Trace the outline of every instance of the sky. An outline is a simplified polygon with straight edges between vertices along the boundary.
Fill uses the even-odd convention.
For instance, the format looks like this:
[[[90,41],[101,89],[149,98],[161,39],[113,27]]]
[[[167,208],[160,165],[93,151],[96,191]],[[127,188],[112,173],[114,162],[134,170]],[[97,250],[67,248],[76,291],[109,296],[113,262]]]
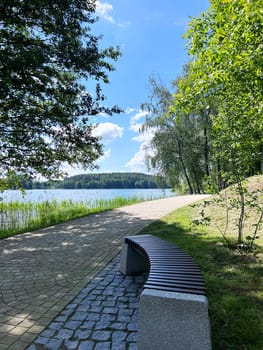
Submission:
[[[125,112],[113,116],[99,115],[89,121],[97,125],[94,131],[94,135],[99,136],[104,148],[104,155],[95,162],[99,168],[94,172],[138,172],[149,173],[144,159],[147,152],[151,155],[153,151],[148,147],[153,134],[152,132],[142,134],[138,131],[145,120],[146,112],[141,109],[141,105],[149,100],[151,93],[149,78],[154,77],[162,81],[167,87],[182,71],[183,65],[189,61],[186,48],[186,40],[181,37],[186,31],[190,17],[195,17],[209,8],[209,0],[104,0],[96,1],[97,10],[95,11],[100,20],[92,26],[92,33],[102,35],[99,45],[102,47],[119,46],[122,54],[118,61],[113,63],[115,70],[109,74],[110,83],[102,86],[107,106],[117,105]],[[91,171],[65,166],[64,170],[69,176],[84,173],[90,173]],[[89,91],[89,81],[86,85]]]

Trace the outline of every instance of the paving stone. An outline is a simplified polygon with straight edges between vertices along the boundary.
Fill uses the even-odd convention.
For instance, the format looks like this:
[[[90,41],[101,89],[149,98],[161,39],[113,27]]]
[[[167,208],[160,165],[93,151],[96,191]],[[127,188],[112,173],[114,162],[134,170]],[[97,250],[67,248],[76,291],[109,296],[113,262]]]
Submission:
[[[112,328],[111,322],[109,321],[100,321],[102,322],[97,322],[95,325],[95,330],[99,330],[106,329],[110,327]]]
[[[117,343],[116,344],[113,340],[111,347],[111,350],[126,350],[126,344],[125,342]]]
[[[94,342],[92,341],[82,341],[79,346],[78,349],[79,350],[93,350],[94,348]]]
[[[42,338],[43,337],[49,338],[52,337],[56,332],[56,330],[52,329],[47,329],[45,330],[41,333]]]
[[[117,309],[119,308],[113,307],[104,307],[103,309],[103,313],[110,314],[117,314],[119,310]]]
[[[63,327],[63,323],[59,322],[54,322],[50,324],[49,327],[50,329],[57,330],[61,329]]]
[[[92,335],[92,339],[98,341],[108,341],[111,337],[112,332],[108,331],[98,330],[100,331],[94,331]]]
[[[96,300],[91,303],[91,307],[97,306],[101,306],[102,304],[102,302],[101,301],[96,299]]]
[[[131,316],[133,314],[134,310],[132,309],[120,309],[118,314],[120,315],[118,316]]]
[[[75,350],[78,348],[78,344],[79,342],[78,341],[66,340],[65,340],[63,344],[64,344],[65,348],[68,350]]]
[[[72,330],[76,330],[78,327],[79,329],[79,327],[81,323],[81,321],[75,321],[71,320],[67,322],[66,322],[64,326],[64,327]]]
[[[115,306],[115,302],[113,301],[104,301],[103,303],[102,301],[102,306],[105,307],[114,307]]]
[[[111,328],[117,330],[122,330],[126,329],[127,325],[126,323],[116,322],[111,324]]]
[[[92,312],[96,312],[97,313],[101,312],[102,308],[103,307],[93,306],[95,307],[91,307],[90,310]]]
[[[51,350],[64,350],[62,345],[63,341],[63,339],[60,339],[55,338],[51,339],[47,344],[45,344],[46,349]]]
[[[73,333],[73,331],[69,329],[60,329],[56,335],[57,338],[60,339],[68,339],[72,337]]]
[[[37,350],[37,349],[36,345],[33,344],[31,345],[26,349],[29,350]]]
[[[132,322],[127,325],[127,329],[130,331],[137,331],[137,326],[138,328],[137,322]]]
[[[87,340],[89,337],[91,333],[91,330],[77,330],[74,334],[74,338],[76,338],[82,340]]]
[[[87,316],[87,312],[79,311],[78,311],[72,315],[71,320],[74,321],[84,321]]]
[[[80,329],[85,329],[89,330],[93,328],[96,323],[94,322],[96,321],[87,321],[80,325]]]
[[[125,340],[127,336],[127,333],[123,331],[115,331],[114,333],[113,331],[112,337],[112,341],[115,342],[121,342]]]
[[[49,340],[50,339],[42,336],[39,336],[35,341],[36,344],[42,344],[43,345],[48,343]]]
[[[102,314],[100,320],[103,321],[112,321],[116,320],[116,315],[110,314]]]
[[[127,323],[131,322],[131,317],[129,316],[118,316],[117,321],[125,323]]]
[[[120,275],[114,277],[112,274],[113,269],[118,270],[119,257],[115,258],[116,264],[112,262],[111,267],[105,275],[107,286],[105,295],[93,294],[96,289],[96,284],[92,283],[92,288],[85,287],[79,294],[56,318],[42,334],[46,336],[48,344],[56,348],[58,338],[64,343],[60,344],[61,350],[68,349],[99,349],[126,350],[125,345],[129,346],[136,343],[137,319],[138,299],[141,288],[140,284],[134,284],[134,277],[127,277]],[[136,299],[133,295],[127,296],[134,285],[137,289],[137,294]],[[118,287],[116,280],[120,285],[126,277],[128,280],[125,287]],[[104,279],[99,279],[98,283],[104,283]],[[97,295],[97,300],[92,300],[94,295]],[[55,343],[49,343],[53,339]],[[41,346],[47,346],[46,344]],[[103,307],[97,305],[102,305]]]
[[[60,322],[65,322],[68,318],[68,316],[64,315],[65,316],[60,316],[56,317],[55,321]]]
[[[100,295],[101,293],[101,291],[97,289],[96,289],[94,290],[93,290],[91,294],[90,295],[90,296],[94,296],[94,300],[96,297],[96,295]]]
[[[133,302],[135,303],[130,303],[129,306],[129,308],[134,309],[138,308],[139,306],[139,302]]]
[[[123,296],[121,297],[119,297],[118,300],[120,302],[126,302],[124,303],[128,302],[129,298],[125,296],[126,297]]]
[[[93,321],[98,321],[100,319],[100,315],[97,313],[88,313],[87,318],[86,316],[86,320]]]
[[[99,342],[101,343],[97,343],[94,350],[111,350],[111,342]]]
[[[137,332],[131,332],[128,337],[127,340],[129,342],[137,342]]]

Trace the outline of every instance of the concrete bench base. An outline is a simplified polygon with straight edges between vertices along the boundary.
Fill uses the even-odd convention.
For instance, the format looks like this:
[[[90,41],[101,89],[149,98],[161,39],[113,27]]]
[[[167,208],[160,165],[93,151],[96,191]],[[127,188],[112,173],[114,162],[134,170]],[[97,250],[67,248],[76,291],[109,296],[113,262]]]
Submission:
[[[184,252],[176,250],[168,242],[164,243],[150,235],[142,236],[130,236],[123,240],[120,267],[120,271],[127,276],[147,270],[150,274],[140,297],[139,306],[138,343],[138,350],[211,350],[210,321],[208,311],[208,301],[201,288],[202,280],[196,271],[194,263],[185,258]],[[165,267],[156,270],[156,255],[159,262],[170,269],[170,276],[168,273],[167,287],[165,280],[161,275],[166,273]],[[171,250],[175,252],[174,255],[178,253],[179,259],[179,266],[173,265],[172,271],[177,271],[180,275],[174,275],[171,271],[171,262],[173,258]],[[148,282],[155,270],[157,273],[158,276],[156,284],[154,278]],[[197,282],[193,278],[191,270],[187,276],[189,266],[197,276]],[[195,282],[196,286],[193,290],[188,286]],[[174,286],[173,290],[164,288],[171,288],[171,281]],[[151,266],[151,258],[155,266]],[[166,252],[167,250],[171,251],[167,256]],[[160,286],[159,281],[165,284]],[[146,243],[149,241],[149,249]],[[183,271],[186,271],[185,276]],[[162,259],[159,258],[163,255]]]
[[[210,324],[208,312],[208,305],[207,298],[204,296],[182,293],[160,291],[158,290],[145,289],[142,293],[140,298],[139,309],[138,342],[138,350],[158,350],[162,349],[169,350],[211,350],[210,333]]]

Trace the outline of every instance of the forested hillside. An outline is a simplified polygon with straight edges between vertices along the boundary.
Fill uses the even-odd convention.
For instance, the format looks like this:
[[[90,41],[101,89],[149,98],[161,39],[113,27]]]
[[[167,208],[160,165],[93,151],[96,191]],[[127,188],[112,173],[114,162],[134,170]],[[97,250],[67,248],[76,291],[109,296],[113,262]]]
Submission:
[[[157,178],[153,176],[140,173],[99,173],[97,174],[85,174],[69,177],[60,182],[56,182],[34,183],[27,181],[23,184],[25,188],[53,188],[76,189],[82,188],[89,189],[107,189],[116,188],[114,189],[123,188],[159,188],[157,187],[167,188],[169,187],[164,180]]]

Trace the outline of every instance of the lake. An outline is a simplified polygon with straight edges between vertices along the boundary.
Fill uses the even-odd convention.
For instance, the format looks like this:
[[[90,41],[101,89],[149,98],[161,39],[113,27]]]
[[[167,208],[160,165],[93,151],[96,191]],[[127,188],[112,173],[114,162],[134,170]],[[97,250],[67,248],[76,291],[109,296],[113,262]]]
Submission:
[[[117,197],[130,198],[136,196],[137,198],[150,199],[163,198],[173,196],[176,194],[169,189],[102,189],[48,189],[44,190],[26,190],[26,193],[23,195],[21,191],[15,190],[8,190],[3,192],[1,196],[2,196],[4,202],[16,201],[23,202],[39,202],[56,200],[59,201],[66,200],[70,200],[78,202],[90,202],[92,203],[97,200],[108,200],[113,199]]]

